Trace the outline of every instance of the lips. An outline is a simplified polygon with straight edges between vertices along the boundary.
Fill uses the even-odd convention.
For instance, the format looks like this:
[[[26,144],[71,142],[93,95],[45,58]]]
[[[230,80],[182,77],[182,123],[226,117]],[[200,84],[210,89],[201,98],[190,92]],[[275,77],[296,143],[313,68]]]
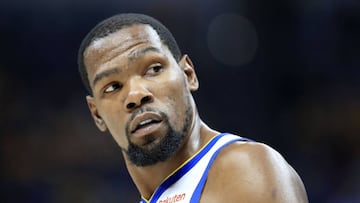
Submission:
[[[144,134],[151,133],[151,131],[154,131],[158,125],[158,124],[162,122],[162,117],[158,114],[154,112],[145,112],[136,116],[130,123],[129,130],[131,133],[132,134]]]

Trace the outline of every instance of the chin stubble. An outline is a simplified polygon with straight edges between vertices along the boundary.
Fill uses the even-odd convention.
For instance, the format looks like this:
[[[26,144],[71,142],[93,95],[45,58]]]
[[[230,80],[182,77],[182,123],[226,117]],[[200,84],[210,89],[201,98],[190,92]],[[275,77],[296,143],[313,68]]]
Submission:
[[[189,130],[191,126],[192,116],[192,108],[189,104],[185,113],[185,117],[182,129],[178,131],[169,123],[169,119],[167,117],[164,113],[160,112],[161,116],[166,119],[163,122],[168,126],[168,130],[165,137],[158,142],[154,144],[154,138],[150,135],[147,136],[146,139],[150,143],[143,147],[137,145],[131,142],[128,134],[127,138],[129,142],[128,149],[127,147],[126,153],[128,158],[134,165],[139,166],[148,166],[153,165],[159,162],[162,162],[173,156],[177,152],[178,152],[182,145],[184,141],[186,134]]]

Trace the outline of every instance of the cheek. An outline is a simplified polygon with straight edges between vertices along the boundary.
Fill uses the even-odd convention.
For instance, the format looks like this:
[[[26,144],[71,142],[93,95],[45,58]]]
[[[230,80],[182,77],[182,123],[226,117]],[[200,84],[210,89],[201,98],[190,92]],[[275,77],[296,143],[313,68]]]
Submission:
[[[127,141],[125,133],[125,125],[126,121],[124,116],[124,113],[120,111],[120,105],[118,102],[108,101],[104,101],[102,104],[101,109],[100,107],[99,112],[105,122],[110,133],[121,148],[127,147]]]
[[[186,115],[186,113],[185,113],[188,108],[189,104],[189,96],[190,92],[188,91],[183,78],[180,77],[176,79],[178,80],[173,80],[167,84],[165,88],[160,89],[161,97],[166,99],[162,101],[167,108],[166,111],[169,117],[171,123],[175,126],[182,127],[182,124],[184,119]]]
[[[170,104],[174,104],[178,102],[180,102],[184,96],[185,85],[183,81],[185,80],[179,76],[172,76],[168,77],[167,81],[161,85],[158,85],[157,88],[158,96],[161,98],[166,98]]]

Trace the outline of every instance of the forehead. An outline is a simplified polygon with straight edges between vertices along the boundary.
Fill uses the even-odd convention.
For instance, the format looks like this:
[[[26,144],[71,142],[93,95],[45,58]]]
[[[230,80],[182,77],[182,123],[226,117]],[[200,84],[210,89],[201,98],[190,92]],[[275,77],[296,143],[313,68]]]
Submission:
[[[105,37],[101,38],[95,40],[90,44],[85,52],[90,49],[101,51],[107,49],[116,48],[114,47],[121,48],[125,48],[130,45],[134,43],[144,41],[148,41],[154,43],[161,43],[160,38],[155,30],[149,25],[140,24],[136,24],[131,26],[123,28]]]
[[[143,45],[155,47],[160,49],[160,50],[164,48],[159,36],[155,30],[149,25],[140,24],[136,24],[119,30],[105,37],[95,40],[85,49],[84,54],[84,62],[88,72],[92,71],[94,67],[98,67],[102,64],[117,56],[123,55],[132,50]]]

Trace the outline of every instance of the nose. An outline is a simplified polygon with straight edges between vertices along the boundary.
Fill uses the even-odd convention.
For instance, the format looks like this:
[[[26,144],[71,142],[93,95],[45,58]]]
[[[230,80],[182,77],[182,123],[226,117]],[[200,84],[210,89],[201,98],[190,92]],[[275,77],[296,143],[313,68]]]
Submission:
[[[129,91],[124,103],[125,107],[126,110],[130,111],[143,105],[147,103],[149,103],[153,101],[153,96],[151,92],[146,88],[144,84],[143,84],[138,80],[134,79],[129,82]]]

